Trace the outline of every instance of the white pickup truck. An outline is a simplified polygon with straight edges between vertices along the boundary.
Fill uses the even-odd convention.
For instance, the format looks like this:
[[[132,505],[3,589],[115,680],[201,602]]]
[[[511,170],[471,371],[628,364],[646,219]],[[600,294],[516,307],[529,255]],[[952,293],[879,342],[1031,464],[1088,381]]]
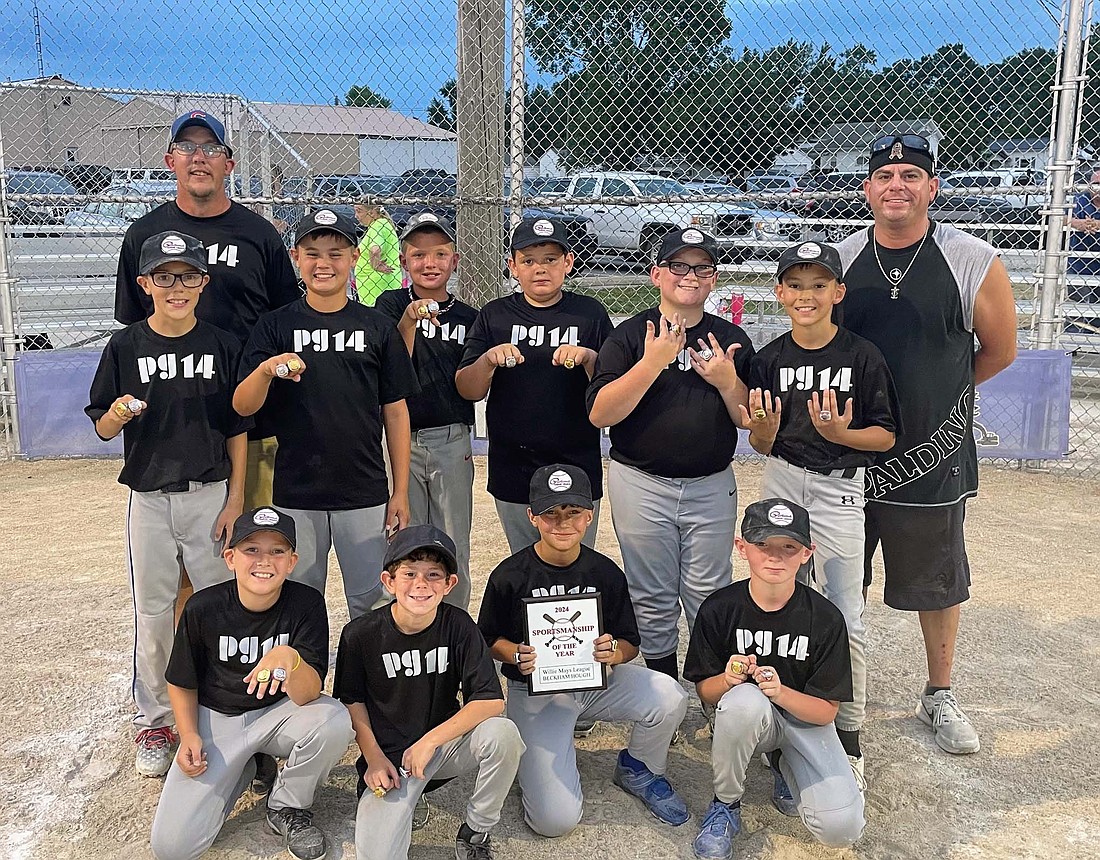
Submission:
[[[559,198],[562,208],[590,218],[601,252],[637,254],[651,261],[663,236],[676,228],[695,227],[714,236],[727,261],[740,262],[751,256],[774,254],[801,238],[802,227],[791,214],[760,208],[750,203],[726,204],[698,200],[698,193],[679,182],[657,175],[632,172],[584,172],[570,176],[567,191]]]

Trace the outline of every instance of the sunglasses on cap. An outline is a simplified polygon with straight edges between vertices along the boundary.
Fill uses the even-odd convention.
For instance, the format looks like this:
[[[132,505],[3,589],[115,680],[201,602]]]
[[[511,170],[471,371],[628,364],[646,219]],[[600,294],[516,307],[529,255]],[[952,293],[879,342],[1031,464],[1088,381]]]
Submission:
[[[884,151],[891,148],[895,143],[899,143],[908,148],[932,155],[928,140],[922,136],[914,134],[902,134],[885,136],[878,139],[871,144],[870,150],[872,154]]]

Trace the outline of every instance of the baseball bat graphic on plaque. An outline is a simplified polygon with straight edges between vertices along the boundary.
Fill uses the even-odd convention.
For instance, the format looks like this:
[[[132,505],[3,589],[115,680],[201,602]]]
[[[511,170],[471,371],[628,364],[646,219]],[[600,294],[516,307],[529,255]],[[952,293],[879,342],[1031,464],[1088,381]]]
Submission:
[[[529,693],[535,695],[603,689],[607,688],[607,668],[593,658],[594,642],[601,634],[603,626],[601,594],[597,592],[524,599],[524,612],[526,643],[535,648],[536,660],[534,673],[527,676]]]

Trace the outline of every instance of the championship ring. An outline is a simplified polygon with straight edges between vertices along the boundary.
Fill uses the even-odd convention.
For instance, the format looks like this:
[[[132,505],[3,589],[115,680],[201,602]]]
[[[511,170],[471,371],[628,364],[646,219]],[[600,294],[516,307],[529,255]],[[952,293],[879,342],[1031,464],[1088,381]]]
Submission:
[[[573,369],[575,366],[575,362],[573,358],[568,358],[564,360],[563,364],[566,369]]]
[[[134,398],[126,403],[126,407],[130,413],[136,415],[140,413],[145,406],[141,400]]]
[[[286,366],[290,374],[293,375],[301,372],[303,368],[302,364],[298,359],[292,358],[287,362]]]
[[[699,354],[701,359],[706,362],[711,360],[714,356],[714,352],[709,348],[704,348]]]
[[[267,669],[263,669],[256,674],[255,679],[258,683],[265,684],[269,682],[271,678],[271,672]]]
[[[832,420],[832,415],[830,411],[826,410],[822,410],[819,414],[819,419],[826,422]]]
[[[517,361],[515,357],[510,355],[505,358],[505,368],[513,368],[517,365]]]
[[[753,417],[755,420],[762,421],[766,419],[767,415],[766,411],[762,408],[759,408],[753,411]]]
[[[131,414],[126,403],[118,402],[113,407],[116,414],[119,418],[125,419]]]
[[[290,370],[288,364],[284,363],[280,363],[276,365],[275,372],[277,377],[282,378],[287,378],[290,374]]]
[[[771,682],[774,678],[774,673],[770,670],[764,670],[761,674],[762,681]]]
[[[670,333],[674,336],[680,336],[683,332],[683,326],[679,324],[674,324],[670,326]]]
[[[729,668],[735,674],[744,674],[746,667],[742,662],[734,660],[736,661],[731,661]]]
[[[281,667],[277,667],[272,670],[272,677],[275,682],[285,682],[287,678],[287,670]]]
[[[417,313],[419,317],[425,318],[430,315],[430,310],[428,305],[420,305],[417,309]]]
[[[372,793],[378,798],[383,798],[386,793],[386,789],[382,788],[380,785],[372,789]]]
[[[438,302],[430,299],[426,307],[428,312],[431,314],[436,314],[440,311],[440,306]]]

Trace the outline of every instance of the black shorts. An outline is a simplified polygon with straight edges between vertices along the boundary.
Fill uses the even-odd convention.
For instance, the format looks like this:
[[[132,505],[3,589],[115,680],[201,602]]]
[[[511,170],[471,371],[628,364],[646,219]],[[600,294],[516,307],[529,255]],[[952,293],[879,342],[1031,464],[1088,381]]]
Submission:
[[[872,583],[871,562],[877,546],[881,543],[885,573],[884,602],[892,608],[912,611],[945,609],[968,600],[971,579],[963,532],[966,498],[950,506],[916,507],[885,504],[868,501],[865,507],[865,587]]]

